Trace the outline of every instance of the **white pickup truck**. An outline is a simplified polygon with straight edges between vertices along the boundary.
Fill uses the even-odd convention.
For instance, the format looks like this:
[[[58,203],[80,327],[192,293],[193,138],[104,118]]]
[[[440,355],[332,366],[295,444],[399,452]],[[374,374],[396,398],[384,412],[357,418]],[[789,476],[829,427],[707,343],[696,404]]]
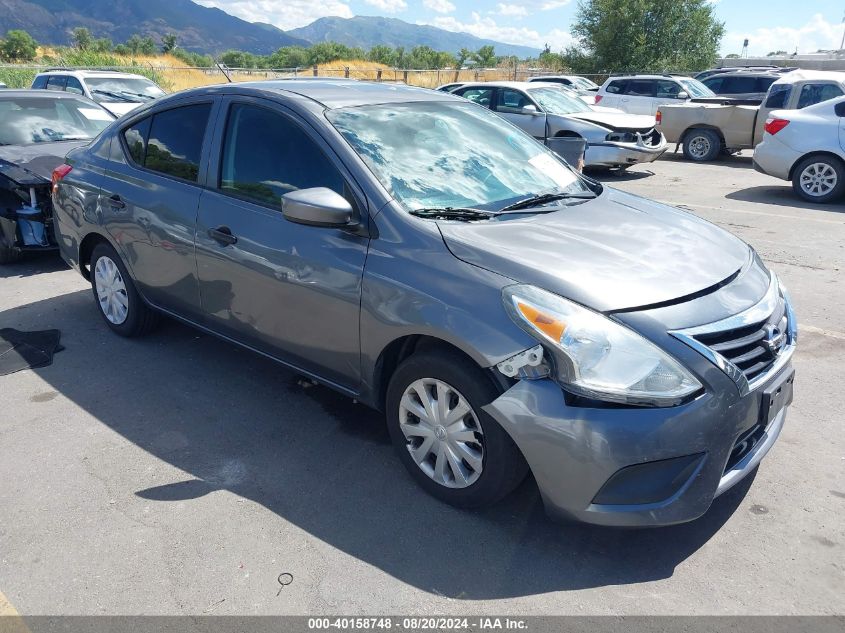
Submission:
[[[787,74],[773,83],[761,105],[751,105],[746,102],[726,100],[714,103],[710,100],[704,103],[691,102],[677,105],[661,105],[656,114],[658,128],[670,143],[683,146],[683,153],[689,159],[695,161],[708,161],[716,159],[721,153],[753,148],[762,140],[764,126],[769,113],[773,110],[801,109],[845,94],[845,73],[839,72],[797,70]]]

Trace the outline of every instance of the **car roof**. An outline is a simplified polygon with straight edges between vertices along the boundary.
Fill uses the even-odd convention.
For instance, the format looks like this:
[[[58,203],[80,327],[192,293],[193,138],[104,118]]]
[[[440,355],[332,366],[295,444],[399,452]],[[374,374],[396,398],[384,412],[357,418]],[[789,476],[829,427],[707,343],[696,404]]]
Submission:
[[[128,73],[116,71],[75,69],[65,68],[53,68],[38,73],[38,75],[71,75],[79,77],[127,78],[127,77],[148,79],[147,77],[134,73]]]
[[[608,81],[618,80],[639,79],[656,79],[669,80],[692,79],[692,77],[685,75],[654,74],[635,74],[633,75],[624,75],[612,76],[608,78]]]
[[[779,73],[768,70],[759,70],[755,71],[731,72],[729,71],[712,74],[701,81],[707,81],[716,78],[725,76],[756,77],[769,77],[778,79],[784,76],[782,73]]]
[[[328,79],[313,78],[308,80],[296,79],[288,79],[233,83],[197,88],[176,95],[220,93],[235,93],[239,91],[284,94],[294,94],[308,99],[328,109],[390,103],[437,101],[464,101],[450,93],[398,84],[371,82],[348,79]]]
[[[845,85],[845,72],[810,70],[797,70],[784,74],[780,74],[778,79],[775,83],[780,84],[795,83],[801,81],[826,80],[833,81]]]
[[[9,98],[40,98],[51,97],[57,99],[68,99],[83,100],[99,107],[99,104],[87,98],[80,94],[70,93],[62,91],[41,89],[4,89],[0,95],[0,99]]]

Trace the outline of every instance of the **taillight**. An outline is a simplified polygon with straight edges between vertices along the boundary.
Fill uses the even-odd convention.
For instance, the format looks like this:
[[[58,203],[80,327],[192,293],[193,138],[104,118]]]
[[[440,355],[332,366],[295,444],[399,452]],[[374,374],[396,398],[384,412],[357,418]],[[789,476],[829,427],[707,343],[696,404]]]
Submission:
[[[598,94],[595,96],[595,100],[594,103],[597,104],[603,99],[603,95]]]
[[[659,125],[662,121],[662,112],[659,110],[658,110],[655,115],[656,123],[657,124]]]
[[[764,128],[765,132],[774,135],[783,129],[789,124],[789,120],[782,119],[776,118],[769,118],[766,122]]]
[[[52,192],[56,194],[58,184],[66,175],[72,171],[72,166],[65,164],[61,164],[53,170],[52,175],[51,181],[52,185]]]

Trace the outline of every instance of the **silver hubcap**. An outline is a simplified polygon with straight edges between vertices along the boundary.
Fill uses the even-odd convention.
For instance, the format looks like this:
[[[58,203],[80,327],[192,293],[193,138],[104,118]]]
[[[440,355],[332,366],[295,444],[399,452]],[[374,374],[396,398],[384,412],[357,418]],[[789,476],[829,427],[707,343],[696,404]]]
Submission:
[[[120,325],[126,320],[128,313],[128,296],[124,281],[116,264],[107,255],[98,259],[95,266],[94,276],[96,292],[100,307],[107,320],[113,324]]]
[[[801,173],[799,179],[802,190],[809,195],[816,197],[825,195],[831,192],[836,186],[838,179],[835,169],[827,163],[820,162],[808,165]]]
[[[710,152],[711,146],[710,140],[706,137],[702,136],[697,136],[689,140],[689,151],[695,158],[701,158],[705,156]]]
[[[439,379],[424,378],[411,383],[405,391],[400,402],[400,427],[406,439],[408,451],[421,470],[437,483],[449,488],[464,488],[476,482],[480,476],[483,468],[484,442],[483,432],[477,417],[466,399],[455,389]]]

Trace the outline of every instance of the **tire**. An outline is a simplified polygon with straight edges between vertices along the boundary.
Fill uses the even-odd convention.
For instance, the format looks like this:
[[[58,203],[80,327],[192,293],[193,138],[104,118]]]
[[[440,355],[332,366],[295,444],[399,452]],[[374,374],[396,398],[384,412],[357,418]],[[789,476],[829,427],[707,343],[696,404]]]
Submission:
[[[824,155],[820,156],[811,156],[804,159],[797,164],[793,171],[792,183],[794,192],[804,200],[816,203],[823,203],[832,202],[842,197],[845,192],[845,166],[841,160],[832,156]]]
[[[21,250],[9,245],[4,238],[0,234],[0,265],[11,264],[20,260],[23,254]]]
[[[101,243],[94,248],[90,261],[90,265],[92,290],[99,313],[112,331],[124,337],[136,337],[149,333],[158,322],[159,315],[145,304],[138,293],[128,272],[116,251],[109,244]],[[101,301],[101,293],[105,300]]]
[[[715,160],[719,156],[722,151],[722,144],[721,139],[717,133],[711,130],[705,129],[694,129],[689,131],[684,135],[683,144],[683,153],[687,159],[697,162],[703,162]]]
[[[466,508],[475,508],[493,504],[515,489],[528,473],[527,464],[509,435],[481,407],[493,401],[501,393],[489,377],[471,361],[455,353],[433,350],[413,355],[400,364],[389,382],[386,400],[386,416],[391,439],[400,459],[416,482],[433,496],[451,505]],[[470,407],[467,413],[452,424],[437,424],[442,418],[427,426],[422,417],[414,415],[411,410],[424,411],[419,397],[402,400],[406,392],[422,388],[431,396],[445,394],[438,388],[438,382],[452,390],[449,402],[450,412],[455,412],[462,401]],[[428,456],[419,462],[411,453],[412,449]],[[429,448],[424,447],[427,436],[431,438]],[[436,401],[430,409],[437,414]],[[451,452],[451,460],[445,451],[447,446]],[[438,472],[446,476],[438,480]],[[443,463],[442,471],[436,466]]]

